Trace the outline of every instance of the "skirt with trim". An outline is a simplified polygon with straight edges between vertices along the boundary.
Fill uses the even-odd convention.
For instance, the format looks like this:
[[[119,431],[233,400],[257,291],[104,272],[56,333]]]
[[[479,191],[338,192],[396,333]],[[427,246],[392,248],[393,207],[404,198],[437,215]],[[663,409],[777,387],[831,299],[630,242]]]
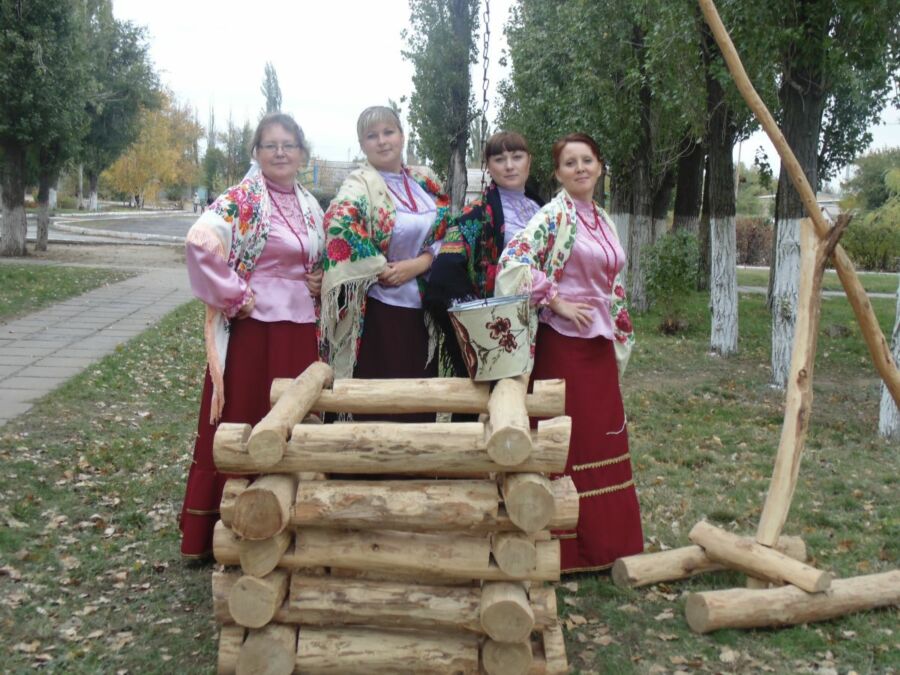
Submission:
[[[254,424],[261,420],[270,409],[269,395],[272,379],[280,377],[296,377],[309,365],[318,360],[315,325],[289,322],[263,322],[253,319],[232,321],[224,377],[225,403],[221,421]],[[212,389],[212,382],[207,368],[201,400],[197,436],[179,523],[182,533],[181,554],[187,558],[200,558],[208,556],[212,549],[213,528],[219,517],[219,506],[225,481],[234,476],[217,472],[213,460],[213,440],[217,426],[209,424]]]
[[[603,337],[586,339],[564,336],[542,322],[538,330],[532,379],[564,378],[566,382],[565,411],[572,419],[572,432],[565,475],[572,477],[579,494],[579,520],[576,530],[554,533],[561,543],[562,567],[563,572],[589,571],[608,568],[618,558],[643,552],[643,539],[639,506],[632,474],[625,414],[619,384],[613,342]]]
[[[437,357],[428,364],[428,334],[424,320],[424,310],[390,305],[369,297],[366,303],[364,326],[353,378],[363,379],[422,378],[436,377],[438,373]],[[424,422],[435,422],[435,416],[432,412],[396,415],[353,415],[354,419],[359,421]]]

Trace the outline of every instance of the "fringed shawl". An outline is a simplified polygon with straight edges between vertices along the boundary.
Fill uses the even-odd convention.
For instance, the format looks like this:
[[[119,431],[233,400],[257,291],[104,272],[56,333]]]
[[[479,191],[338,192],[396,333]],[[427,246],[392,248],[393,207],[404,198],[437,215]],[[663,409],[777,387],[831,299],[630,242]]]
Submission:
[[[387,263],[387,253],[396,218],[396,209],[381,175],[367,162],[346,178],[325,214],[325,249],[323,263],[324,273],[319,331],[321,357],[333,367],[336,378],[351,378],[354,368],[362,334],[367,292]],[[449,216],[449,197],[443,193],[437,182],[422,169],[404,167],[404,171],[435,199],[437,213],[432,229],[423,246],[427,247],[444,237]],[[433,328],[429,323],[429,334],[433,336]]]
[[[559,283],[562,277],[564,268],[574,246],[577,226],[577,215],[575,203],[564,189],[532,218],[527,227],[511,240],[501,256],[500,269],[496,283],[495,295],[504,296],[531,292],[531,268],[540,269],[552,282]],[[612,287],[610,311],[614,333],[614,342],[617,364],[620,375],[624,373],[634,341],[633,326],[627,309],[625,289],[620,275],[616,275]],[[594,208],[618,240],[615,225],[604,210],[594,202]],[[537,312],[532,312],[532,321],[537,322]]]
[[[270,228],[271,202],[262,172],[252,170],[241,183],[226,190],[193,225],[186,236],[186,242],[197,245],[225,259],[230,267],[243,279],[248,281],[265,246]],[[224,374],[229,335],[229,318],[219,309],[207,305],[204,331],[207,360],[213,387],[210,423],[215,424],[221,416],[224,405]],[[297,182],[295,192],[309,228],[309,267],[313,268],[319,262],[324,241],[322,227],[323,213],[315,198]]]

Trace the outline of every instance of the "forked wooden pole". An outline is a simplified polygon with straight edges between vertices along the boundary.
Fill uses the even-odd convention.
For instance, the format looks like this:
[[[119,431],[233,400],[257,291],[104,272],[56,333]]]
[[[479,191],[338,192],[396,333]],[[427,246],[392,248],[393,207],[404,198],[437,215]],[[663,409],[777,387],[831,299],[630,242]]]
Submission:
[[[739,91],[773,143],[790,178],[815,226],[816,233],[820,239],[827,239],[830,229],[818,206],[815,195],[799,163],[768,109],[755,90],[712,0],[698,0],[702,13],[711,30]],[[839,245],[834,251],[833,262],[860,326],[875,367],[897,405],[900,406],[900,373],[893,361],[889,345],[881,330],[866,293],[849,258]]]

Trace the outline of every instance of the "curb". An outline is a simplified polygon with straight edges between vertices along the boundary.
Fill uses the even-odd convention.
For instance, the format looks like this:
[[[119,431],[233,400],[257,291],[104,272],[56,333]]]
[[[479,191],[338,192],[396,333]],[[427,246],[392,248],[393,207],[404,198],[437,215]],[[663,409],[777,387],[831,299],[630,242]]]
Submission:
[[[56,222],[58,223],[51,223],[50,227],[55,230],[88,236],[97,236],[115,239],[119,239],[144,242],[155,242],[173,244],[183,244],[186,238],[170,235],[111,231],[85,227]]]

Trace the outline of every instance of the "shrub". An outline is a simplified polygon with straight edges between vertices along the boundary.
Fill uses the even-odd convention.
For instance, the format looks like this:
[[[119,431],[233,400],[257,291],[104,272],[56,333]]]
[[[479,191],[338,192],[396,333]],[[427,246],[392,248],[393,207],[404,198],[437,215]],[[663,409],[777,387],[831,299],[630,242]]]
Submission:
[[[310,190],[311,194],[315,197],[323,210],[327,211],[331,201],[334,197],[335,193],[331,191],[326,191],[314,188]]]
[[[665,307],[666,312],[660,329],[668,333],[679,332],[688,326],[683,318],[685,301],[695,289],[699,270],[699,248],[697,236],[685,230],[678,230],[667,233],[642,252],[642,262],[646,275],[646,290],[650,302]]]
[[[759,217],[745,217],[737,216],[736,221],[736,241],[737,265],[754,265],[758,266],[769,265],[773,234],[773,227],[770,219]]]
[[[900,197],[894,196],[873,212],[853,219],[842,238],[842,244],[855,264],[865,270],[895,272],[900,264]]]

